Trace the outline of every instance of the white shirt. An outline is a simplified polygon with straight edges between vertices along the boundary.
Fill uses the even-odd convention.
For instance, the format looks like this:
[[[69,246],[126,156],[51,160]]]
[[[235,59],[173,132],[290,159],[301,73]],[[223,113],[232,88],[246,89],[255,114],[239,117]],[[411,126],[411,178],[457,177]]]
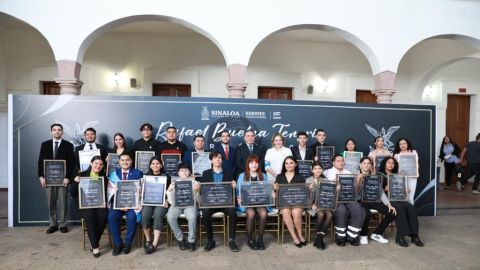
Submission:
[[[97,148],[95,142],[91,143],[88,143],[88,141],[85,145],[83,150],[97,150]],[[92,147],[92,149],[90,149],[90,144]]]
[[[329,180],[336,180],[338,174],[352,174],[351,172],[345,169],[341,170],[341,171],[333,167],[329,169],[328,169],[324,172],[324,176]]]
[[[55,153],[55,142],[58,142],[58,148],[59,148],[62,141],[61,137],[59,140],[57,140],[53,139],[52,145],[53,153]]]
[[[276,174],[277,174],[281,173],[282,167],[284,161],[287,156],[292,156],[292,153],[290,149],[286,147],[282,147],[279,151],[275,148],[271,148],[267,150],[265,157],[265,169],[269,168],[273,169]],[[268,180],[273,182],[275,181],[275,177],[269,173],[267,171],[267,176]]]

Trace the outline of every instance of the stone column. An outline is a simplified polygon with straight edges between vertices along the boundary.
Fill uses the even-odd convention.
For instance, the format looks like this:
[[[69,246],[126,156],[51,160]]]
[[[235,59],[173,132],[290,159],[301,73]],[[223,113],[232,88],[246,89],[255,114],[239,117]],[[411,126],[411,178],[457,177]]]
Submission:
[[[246,69],[247,71],[247,66],[239,64],[233,64],[228,67],[228,70],[229,80],[226,85],[227,89],[229,92],[229,97],[232,98],[245,98],[245,91],[247,87],[248,83],[247,82],[247,74]]]
[[[379,73],[374,76],[374,90],[371,92],[377,96],[377,103],[382,104],[388,104],[392,103],[392,97],[396,91],[394,84],[395,82],[395,76],[396,74],[388,70],[383,72]]]
[[[61,60],[57,61],[58,69],[58,77],[54,79],[60,86],[61,89],[60,94],[62,95],[66,94],[73,95],[79,95],[81,87],[83,83],[79,78],[80,74],[81,66],[78,62],[69,60]]]

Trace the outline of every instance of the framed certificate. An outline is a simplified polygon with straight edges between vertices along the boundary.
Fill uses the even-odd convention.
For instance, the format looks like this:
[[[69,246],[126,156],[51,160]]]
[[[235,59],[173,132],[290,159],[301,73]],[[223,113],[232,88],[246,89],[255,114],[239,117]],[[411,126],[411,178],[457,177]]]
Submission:
[[[122,180],[117,182],[117,191],[114,195],[113,209],[119,210],[128,209],[135,209],[139,208],[140,200],[140,196],[139,192],[140,186],[140,180]]]
[[[356,190],[356,176],[352,174],[338,174],[337,177],[337,181],[340,185],[340,189],[338,197],[338,202],[341,203],[350,203],[355,202],[357,201]]]
[[[397,157],[399,165],[399,168],[398,173],[402,175],[405,175],[411,177],[417,177],[419,176],[418,167],[418,158],[416,154],[398,154]]]
[[[95,149],[97,150],[82,150],[78,151],[79,156],[80,170],[80,171],[84,171],[87,170],[90,165],[91,159],[95,156],[101,156],[100,151],[100,149]]]
[[[321,181],[317,189],[316,190],[315,202],[318,210],[330,210],[334,211],[336,209],[337,203],[338,198],[337,185],[335,181],[331,181],[326,180],[322,181]]]
[[[407,186],[408,177],[404,175],[394,174],[388,176],[388,196],[390,201],[408,201],[408,197]]]
[[[195,198],[193,188],[194,179],[181,179],[177,178],[174,182],[174,198],[175,196],[174,202],[174,206],[177,208],[184,208],[191,207],[195,206]]]
[[[362,189],[362,202],[380,202],[381,200],[383,184],[383,176],[379,175],[368,175],[364,177]]]
[[[240,207],[258,207],[275,206],[274,198],[272,196],[272,188],[273,184],[267,181],[257,181],[253,182],[247,181],[248,182],[243,182],[240,188],[240,194],[241,202]]]
[[[100,177],[97,179],[93,179],[89,177],[81,177],[78,187],[79,209],[100,208],[106,208],[105,197],[105,193],[104,178]]]
[[[110,175],[112,171],[114,171],[119,168],[120,168],[119,161],[119,155],[115,153],[109,153],[107,156],[107,175]]]
[[[379,171],[380,165],[382,161],[386,158],[390,157],[390,155],[377,155],[376,157],[375,155],[374,164],[374,169],[375,169],[374,173],[378,173]]]
[[[192,152],[192,156],[191,158],[192,162],[191,167],[192,165],[192,172],[195,177],[201,177],[204,171],[210,169],[211,167],[211,163],[209,157],[210,152]]]
[[[300,175],[301,175],[306,179],[312,175],[311,171],[311,167],[313,163],[313,161],[311,160],[298,160],[297,163],[297,167],[299,171]]]
[[[278,209],[299,207],[297,208],[309,208],[311,202],[310,197],[311,193],[307,184],[280,184],[277,192],[277,207]]]
[[[228,208],[235,207],[235,203],[234,199],[235,197],[233,188],[230,182],[221,182],[217,183],[213,182],[209,182],[205,183],[200,183],[200,192],[199,207],[200,209],[207,208]]]
[[[47,186],[63,186],[63,182],[66,175],[66,161],[64,160],[45,160],[43,161],[44,169],[44,176],[46,183]]]
[[[165,201],[167,181],[167,176],[144,176],[142,188],[141,203],[142,205],[153,206],[163,206]]]
[[[332,168],[332,159],[335,154],[335,147],[333,146],[317,146],[317,153],[318,161],[322,166],[324,170],[326,170]]]
[[[135,168],[141,171],[145,174],[148,173],[149,169],[149,165],[151,158],[155,156],[155,152],[153,151],[135,151]]]
[[[165,172],[169,175],[172,176],[178,176],[177,168],[178,166],[181,162],[181,154],[161,154],[161,159],[163,163],[163,167]]]
[[[344,151],[343,154],[344,159],[345,163],[344,168],[349,171],[355,174],[357,174],[360,172],[359,167],[360,160],[363,156],[363,153],[361,152],[354,152]]]

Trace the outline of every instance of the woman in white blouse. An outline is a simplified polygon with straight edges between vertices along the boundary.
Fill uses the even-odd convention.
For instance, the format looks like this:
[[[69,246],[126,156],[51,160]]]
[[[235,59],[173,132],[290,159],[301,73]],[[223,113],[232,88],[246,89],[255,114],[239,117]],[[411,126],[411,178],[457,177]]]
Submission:
[[[282,167],[283,162],[287,156],[292,156],[292,153],[290,149],[284,146],[284,137],[279,133],[275,133],[272,138],[272,148],[268,149],[265,156],[265,169],[267,173],[267,177],[269,182],[275,182],[277,175],[281,173]]]

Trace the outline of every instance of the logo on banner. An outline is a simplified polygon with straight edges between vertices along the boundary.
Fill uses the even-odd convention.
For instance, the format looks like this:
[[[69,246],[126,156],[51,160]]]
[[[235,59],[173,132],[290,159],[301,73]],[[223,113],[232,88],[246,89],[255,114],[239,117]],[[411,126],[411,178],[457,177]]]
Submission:
[[[281,112],[273,112],[272,115],[272,119],[282,119],[281,114]]]
[[[267,119],[267,116],[265,112],[259,111],[246,111],[245,114],[245,118],[254,119]]]
[[[387,129],[387,132],[383,126],[380,131],[379,131],[367,124],[365,124],[365,126],[370,133],[375,137],[381,136],[384,140],[384,147],[386,147],[389,151],[393,152],[394,150],[394,143],[390,141],[391,137],[392,137],[393,133],[400,129],[400,126],[393,126]],[[374,150],[375,146],[375,144],[373,147],[369,146],[370,151]]]
[[[202,106],[203,108],[201,114],[201,120],[211,120],[209,119],[210,113],[207,106]]]
[[[79,123],[74,123],[76,124],[72,127],[60,121],[56,120],[55,121],[55,122],[61,124],[64,128],[65,133],[69,135],[72,139],[72,144],[76,147],[86,143],[84,139],[84,134],[83,134],[86,129],[90,127],[93,127],[99,123],[99,121],[95,121],[85,122],[81,128]]]

